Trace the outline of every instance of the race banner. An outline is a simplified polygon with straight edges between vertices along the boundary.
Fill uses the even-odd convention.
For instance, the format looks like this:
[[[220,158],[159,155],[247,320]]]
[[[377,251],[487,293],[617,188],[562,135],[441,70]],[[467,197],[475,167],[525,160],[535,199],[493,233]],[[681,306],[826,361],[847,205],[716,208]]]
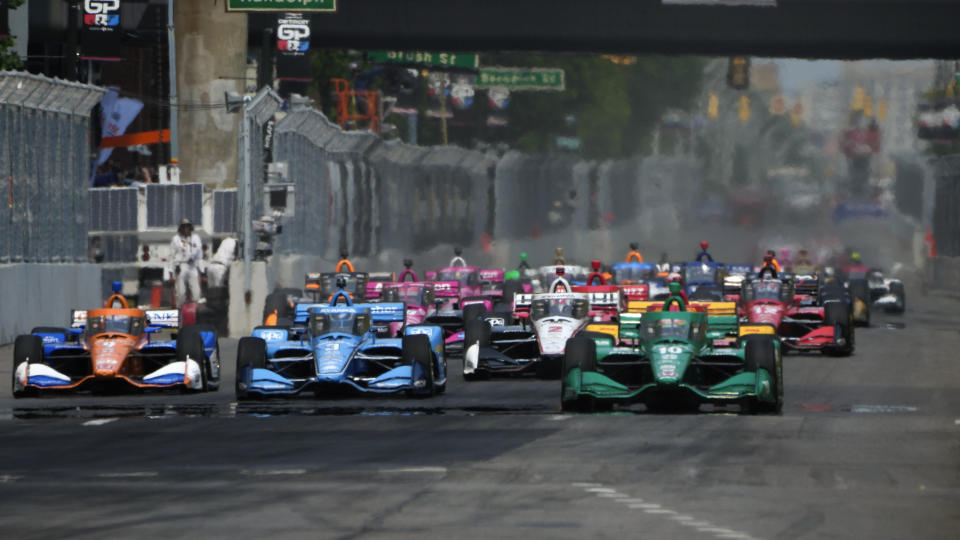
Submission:
[[[123,135],[129,126],[142,110],[144,106],[143,102],[130,98],[120,98],[116,88],[110,88],[101,101],[101,139]],[[102,148],[95,164],[95,168],[107,162],[114,148]]]
[[[122,59],[117,53],[124,49],[121,42],[120,21],[120,14],[121,0],[82,0],[80,4],[81,12],[81,58],[85,60],[108,61],[118,61]]]
[[[281,81],[294,81],[307,82],[311,81],[309,58],[311,32],[309,16],[300,13],[285,13],[278,16],[276,29],[277,43],[277,79]]]

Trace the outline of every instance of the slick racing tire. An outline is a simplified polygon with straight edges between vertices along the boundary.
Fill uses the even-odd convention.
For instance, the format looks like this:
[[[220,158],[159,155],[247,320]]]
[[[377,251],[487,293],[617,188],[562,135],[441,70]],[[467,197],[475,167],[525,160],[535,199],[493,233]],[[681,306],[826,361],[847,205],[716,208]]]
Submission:
[[[894,306],[887,309],[888,312],[893,313],[905,313],[905,290],[902,283],[891,283],[889,287],[889,292],[895,296],[898,300],[898,303]]]
[[[263,339],[254,337],[244,337],[239,340],[236,367],[236,375],[235,392],[237,399],[256,399],[260,394],[249,394],[245,388],[241,388],[241,373],[246,369],[262,369],[266,367],[266,343]]]
[[[204,364],[206,368],[206,391],[217,391],[219,388],[219,383],[222,376],[222,359],[220,352],[219,341],[216,326],[212,324],[205,324],[197,324],[193,326],[198,332],[209,332],[214,334],[214,345],[216,360],[219,364],[216,370],[216,378],[214,374],[213,358],[206,358]]]
[[[288,296],[299,296],[303,293],[298,289],[281,288],[276,290],[267,296],[264,306],[263,322],[276,310],[278,319],[277,326],[281,326],[281,320],[290,321],[294,318],[294,313],[288,301]]]
[[[593,412],[595,408],[595,400],[589,396],[580,396],[571,400],[564,400],[564,396],[567,377],[573,369],[579,367],[582,373],[586,371],[596,371],[596,342],[589,337],[577,336],[567,340],[565,351],[562,361],[561,392],[561,409],[566,412]]]
[[[462,316],[465,326],[470,321],[477,320],[484,315],[487,311],[484,304],[470,304],[463,308],[462,312]]]
[[[491,329],[490,324],[483,320],[477,319],[466,322],[464,334],[464,356],[466,356],[467,351],[473,344],[477,344],[480,348],[489,347],[491,338]],[[464,380],[469,381],[478,380],[479,374],[475,372],[471,374],[463,373]]]
[[[178,332],[176,345],[177,349],[176,361],[186,362],[188,359],[193,359],[200,366],[201,380],[201,387],[199,391],[203,392],[208,390],[208,379],[209,363],[206,357],[203,340],[199,328],[195,325],[191,325],[183,328]]]
[[[751,336],[746,340],[745,355],[746,371],[757,373],[761,370],[766,370],[771,379],[771,393],[776,397],[776,401],[772,403],[755,399],[754,412],[779,414],[782,410],[783,398],[781,393],[782,383],[782,371],[777,368],[777,353],[773,337],[763,336]]]
[[[516,294],[522,294],[524,291],[522,282],[519,280],[507,280],[503,286],[503,293],[499,303],[503,305],[508,309],[512,311],[513,302]]]
[[[433,396],[436,392],[435,381],[435,363],[433,359],[433,353],[429,338],[425,335],[407,335],[402,337],[402,345],[401,364],[411,366],[411,377],[418,368],[425,374],[425,387],[420,390],[408,389],[408,396],[424,398]]]
[[[849,305],[842,302],[832,301],[824,305],[824,325],[829,327],[838,328],[840,334],[844,340],[845,344],[841,346],[824,348],[824,353],[836,356],[849,356],[855,351],[855,339],[854,326]]]
[[[870,326],[870,294],[869,287],[866,280],[860,279],[850,281],[849,287],[852,303],[852,312],[854,319],[854,323],[859,326]]]
[[[36,394],[35,390],[27,389],[19,392],[13,391],[16,381],[16,369],[21,363],[34,364],[39,364],[43,362],[43,340],[39,336],[31,335],[21,335],[16,338],[14,345],[13,367],[11,375],[11,390],[15,398],[31,396]]]

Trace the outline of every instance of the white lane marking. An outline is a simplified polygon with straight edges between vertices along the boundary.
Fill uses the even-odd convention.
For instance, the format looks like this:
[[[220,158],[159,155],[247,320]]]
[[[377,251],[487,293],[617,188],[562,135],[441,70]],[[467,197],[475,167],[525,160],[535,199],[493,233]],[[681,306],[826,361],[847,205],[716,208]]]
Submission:
[[[23,478],[23,476],[13,475],[0,475],[0,483],[7,483],[16,481],[22,478]]]
[[[82,424],[82,426],[100,426],[108,424],[118,420],[117,418],[104,418],[102,419],[96,419],[87,421]]]
[[[960,419],[956,419],[954,422],[955,425],[960,426]]]
[[[737,531],[717,526],[707,521],[697,520],[692,516],[680,513],[655,503],[646,503],[643,499],[637,498],[621,493],[615,489],[604,487],[603,484],[578,482],[570,484],[574,487],[582,488],[585,492],[594,494],[598,497],[625,504],[629,509],[641,510],[646,514],[662,516],[675,521],[680,525],[693,528],[702,533],[712,534],[720,539],[741,540],[755,540],[751,535]]]
[[[449,470],[445,467],[411,467],[407,468],[381,469],[377,472],[388,474],[395,473],[393,474],[412,473],[445,473]]]
[[[109,478],[113,479],[120,478],[150,478],[159,476],[159,472],[149,471],[142,471],[138,472],[114,473],[102,473],[96,476],[103,478]]]
[[[554,415],[549,418],[549,420],[554,421],[566,421],[572,418],[572,416],[570,415]]]
[[[251,476],[272,476],[295,475],[301,475],[306,473],[307,469],[265,469],[263,470],[240,470],[241,474]]]
[[[854,405],[850,408],[852,413],[870,414],[885,413],[894,413],[917,412],[917,407],[912,406],[890,405]]]

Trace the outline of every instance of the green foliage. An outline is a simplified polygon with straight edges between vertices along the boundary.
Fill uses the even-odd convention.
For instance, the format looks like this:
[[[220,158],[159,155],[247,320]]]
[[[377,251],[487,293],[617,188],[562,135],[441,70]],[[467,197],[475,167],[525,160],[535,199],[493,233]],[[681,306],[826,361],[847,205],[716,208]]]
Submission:
[[[22,61],[13,49],[14,43],[14,38],[4,38],[0,40],[0,70],[10,70],[19,69],[23,67]],[[8,10],[16,8],[24,4],[27,0],[8,0],[7,5]]]
[[[515,149],[535,153],[555,153],[557,136],[578,137],[581,142],[580,154],[589,159],[617,158],[645,152],[648,148],[652,128],[668,108],[689,109],[700,92],[705,59],[693,57],[645,56],[630,64],[618,64],[600,55],[584,54],[497,53],[480,55],[482,65],[491,66],[563,68],[566,75],[566,90],[562,92],[513,92],[506,114],[510,125],[504,127],[488,127],[485,122],[490,111],[484,92],[480,91],[472,109],[457,115],[462,126],[452,122],[448,129],[450,143],[471,148],[478,141],[495,144],[506,143]],[[349,61],[362,62],[362,58],[339,51],[316,51],[312,57],[317,103],[333,118],[331,77],[349,78]],[[440,120],[423,115],[432,105],[426,95],[426,85],[421,77],[420,100],[419,144],[440,144],[442,140]],[[372,69],[373,65],[361,66],[362,70]],[[401,124],[388,117],[389,122]]]

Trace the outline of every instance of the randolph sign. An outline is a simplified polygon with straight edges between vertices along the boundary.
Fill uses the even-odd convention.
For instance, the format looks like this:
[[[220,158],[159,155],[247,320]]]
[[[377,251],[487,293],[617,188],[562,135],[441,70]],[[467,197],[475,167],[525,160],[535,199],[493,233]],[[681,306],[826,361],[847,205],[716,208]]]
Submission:
[[[276,12],[335,12],[337,9],[337,0],[227,0],[226,7],[227,11],[253,11]]]

